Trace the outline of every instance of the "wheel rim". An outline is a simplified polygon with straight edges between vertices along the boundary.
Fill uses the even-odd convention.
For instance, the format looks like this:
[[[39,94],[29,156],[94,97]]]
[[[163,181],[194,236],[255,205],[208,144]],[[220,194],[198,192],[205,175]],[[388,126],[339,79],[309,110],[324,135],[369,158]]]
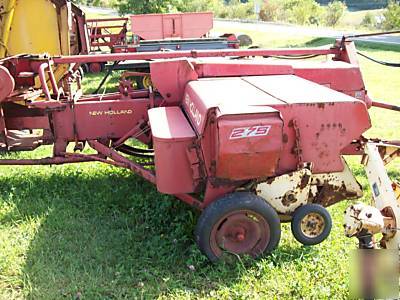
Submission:
[[[147,89],[152,85],[151,77],[148,75],[147,75],[143,77],[142,82],[144,88]]]
[[[301,230],[304,235],[309,238],[315,238],[321,235],[323,232],[325,228],[325,221],[323,217],[320,214],[316,213],[310,213],[305,216],[302,218],[300,226],[301,226]]]
[[[100,63],[91,63],[89,66],[90,73],[100,73],[102,71],[102,67]]]
[[[238,254],[248,254],[255,257],[262,253],[266,248],[270,240],[270,229],[266,220],[260,215],[254,212],[246,210],[242,210],[229,213],[219,220],[214,226],[211,233],[211,248],[216,256],[221,256],[223,251]]]

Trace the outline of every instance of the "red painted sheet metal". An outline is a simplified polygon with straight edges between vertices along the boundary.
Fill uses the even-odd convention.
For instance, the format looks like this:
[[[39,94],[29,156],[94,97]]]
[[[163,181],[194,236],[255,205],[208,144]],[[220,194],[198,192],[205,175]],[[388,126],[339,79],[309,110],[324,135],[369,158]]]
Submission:
[[[234,60],[218,59],[213,61],[205,60],[201,61],[201,60],[194,62],[195,69],[199,76],[200,77],[216,77],[239,76],[271,75],[275,75],[294,74],[292,66],[283,64],[276,62],[268,63],[257,60],[245,61],[247,60],[240,61]]]
[[[200,38],[206,35],[213,27],[213,13],[209,12],[201,12],[197,13],[188,13],[166,14],[156,14],[134,15],[130,15],[132,32],[145,40],[156,40],[172,38]]]
[[[365,90],[365,87],[360,68],[356,65],[340,61],[314,62],[311,61],[307,62],[292,62],[291,65],[293,68],[296,75],[303,78],[326,86],[337,91],[343,92],[354,97],[358,95],[357,92]]]
[[[220,78],[218,79],[202,79],[188,83],[185,93],[183,104],[184,109],[190,117],[194,125],[199,133],[203,133],[206,123],[206,118],[209,110],[215,108],[226,107],[226,106],[243,108],[244,105],[260,105],[279,104],[283,102],[256,88],[250,84],[244,81],[240,78]]]
[[[154,144],[155,155],[156,177],[157,188],[161,193],[172,194],[193,193],[195,189],[194,177],[191,163],[188,156],[189,151],[195,140],[196,136],[185,116],[179,107],[163,107],[149,110],[149,118]]]
[[[282,143],[283,138],[282,133],[283,122],[278,111],[267,107],[250,107],[242,106],[229,107],[229,109],[222,109],[223,113],[218,116],[218,145],[216,165],[216,178],[235,180],[241,180],[270,177],[275,175],[277,170],[279,158],[281,157]]]
[[[282,76],[262,76],[246,77],[242,79],[257,87],[277,99],[279,99],[284,102],[290,104],[298,103],[309,104],[317,103],[322,106],[324,103],[339,102],[348,102],[353,103],[355,99],[342,93],[339,93],[323,86],[293,75],[286,75]]]
[[[371,127],[369,116],[365,103],[355,98],[295,76],[281,76],[248,77],[244,79],[274,97],[288,104],[270,104],[280,111],[285,122],[284,134],[286,142],[284,146],[283,156],[280,163],[280,172],[284,173],[291,170],[300,159],[293,154],[296,139],[295,130],[291,125],[295,119],[298,125],[300,134],[298,138],[302,153],[302,162],[314,162],[313,172],[318,173],[341,171],[343,167],[340,157],[341,151],[355,139],[359,139],[362,134]]]
[[[114,101],[110,100],[104,101],[84,101],[75,103],[73,108],[69,105],[62,111],[53,114],[53,125],[57,138],[66,141],[83,140],[94,140],[103,138],[112,139],[120,138],[126,134],[131,129],[136,126],[138,121],[143,119],[147,119],[147,112],[149,104],[149,99],[136,99],[132,100],[122,100]]]
[[[185,95],[183,106],[199,134],[206,134],[207,118],[213,111],[217,114],[223,114],[226,108],[244,112],[248,109],[244,106],[261,108],[272,107],[280,112],[284,123],[283,136],[273,143],[283,143],[283,150],[277,170],[277,174],[282,174],[296,169],[299,163],[313,162],[313,172],[318,173],[341,171],[343,167],[340,157],[342,150],[348,146],[353,140],[358,139],[371,125],[366,105],[361,101],[323,86],[293,75],[273,75],[269,76],[252,76],[240,78],[224,78],[202,79],[188,83]],[[295,151],[295,146],[300,146],[301,155]],[[296,129],[292,124],[297,123],[299,135],[296,135]],[[229,135],[225,132],[225,136]]]
[[[184,89],[187,83],[192,80],[197,80],[198,76],[194,69],[194,66],[190,62],[185,59],[181,59],[179,60],[172,60],[167,62],[161,61],[157,62],[153,62],[150,64],[151,78],[154,85],[169,105],[176,105],[182,102]]]
[[[171,107],[165,108],[149,109],[149,116],[152,132],[153,138],[162,141],[172,142],[175,141],[180,141],[194,138],[196,136],[192,128],[179,107]]]

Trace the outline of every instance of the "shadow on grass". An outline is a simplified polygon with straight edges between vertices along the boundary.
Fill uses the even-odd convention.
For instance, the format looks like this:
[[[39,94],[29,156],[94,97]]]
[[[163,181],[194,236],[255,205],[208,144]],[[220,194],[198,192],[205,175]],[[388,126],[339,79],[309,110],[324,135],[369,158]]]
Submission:
[[[26,255],[26,264],[23,271],[24,288],[31,299],[58,299],[62,297],[75,298],[80,292],[85,299],[155,298],[161,295],[193,293],[203,295],[215,289],[232,286],[240,280],[244,272],[256,267],[253,261],[247,260],[229,265],[210,265],[199,252],[192,237],[192,231],[197,219],[198,213],[170,197],[159,194],[152,185],[126,171],[108,167],[94,165],[85,169],[70,166],[58,168],[42,167],[46,170],[40,174],[23,170],[0,178],[0,198],[13,205],[14,209],[0,221],[3,225],[11,227],[25,222],[30,219],[40,219],[41,223]],[[312,248],[292,248],[283,246],[271,256],[264,258],[277,266],[287,261],[304,257],[305,262],[313,254]]]

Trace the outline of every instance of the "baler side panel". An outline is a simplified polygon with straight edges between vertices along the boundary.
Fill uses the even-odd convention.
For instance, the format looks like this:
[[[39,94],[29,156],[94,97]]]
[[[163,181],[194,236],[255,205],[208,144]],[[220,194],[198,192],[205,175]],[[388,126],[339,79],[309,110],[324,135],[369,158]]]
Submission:
[[[348,67],[344,68],[338,68],[334,65],[330,66],[322,65],[317,66],[303,67],[298,67],[294,66],[295,74],[300,77],[314,82],[320,84],[337,91],[342,92],[348,95],[356,98],[361,100],[365,100],[365,87],[359,67],[348,64],[347,63]],[[343,64],[345,63],[339,62]]]
[[[149,110],[149,119],[153,137],[155,155],[156,177],[157,188],[160,192],[168,194],[174,194],[191,193],[195,191],[195,182],[192,169],[197,167],[192,165],[189,156],[190,150],[194,144],[196,139],[196,135],[183,113],[179,107],[161,107]]]
[[[366,105],[364,102],[307,80],[292,75],[270,76],[246,77],[245,80],[287,104],[271,104],[271,107],[278,109],[281,113],[285,123],[284,132],[285,145],[278,173],[283,174],[294,170],[297,164],[304,162],[313,162],[313,173],[322,173],[339,172],[343,170],[343,165],[340,156],[343,149],[356,140],[371,127],[371,123]],[[300,145],[301,157],[293,150]],[[296,125],[300,135],[296,136]]]
[[[269,176],[275,176],[282,149],[282,130],[283,124],[278,111],[270,112],[267,107],[265,113],[252,114],[244,112],[236,115],[225,115],[218,118],[218,155],[216,163],[216,178],[236,180],[244,180],[271,177]]]

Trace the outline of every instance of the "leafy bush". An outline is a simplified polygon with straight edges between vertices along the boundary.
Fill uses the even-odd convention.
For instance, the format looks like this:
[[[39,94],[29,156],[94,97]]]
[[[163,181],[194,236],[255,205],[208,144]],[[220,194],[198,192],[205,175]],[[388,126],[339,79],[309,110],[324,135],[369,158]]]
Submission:
[[[218,17],[224,18],[235,19],[249,19],[254,16],[254,2],[252,1],[246,2],[248,3],[243,3],[239,0],[231,0],[228,4],[224,5],[223,4],[223,8],[216,12],[214,11]]]
[[[268,0],[270,1],[266,1],[259,14],[259,18],[264,21],[282,21],[283,17],[282,16],[283,12],[283,8],[282,1],[280,0]]]
[[[383,27],[387,30],[400,29],[400,2],[398,1],[391,0],[387,8],[384,13],[384,17],[385,19],[383,23]]]
[[[267,21],[279,21],[295,23],[304,25],[307,24],[320,24],[322,20],[324,9],[314,0],[268,0],[264,5],[260,13],[260,19]]]
[[[347,8],[346,4],[340,1],[336,0],[333,0],[335,1],[329,3],[326,9],[325,20],[325,24],[329,26],[336,26],[344,14],[347,9]]]
[[[254,2],[250,1],[242,4],[240,0],[232,0],[227,4],[225,4],[224,0],[173,0],[171,2],[174,10],[184,12],[191,12],[212,11],[216,17],[224,18],[237,19],[248,19],[254,15]]]
[[[321,23],[323,12],[323,8],[314,0],[284,0],[283,9],[289,13],[288,21],[291,22],[303,25],[310,24],[315,24],[317,25]]]
[[[376,22],[374,14],[373,14],[370,12],[368,12],[364,17],[361,23],[361,26],[368,27],[368,28],[372,28],[376,26]]]
[[[215,13],[217,15],[219,12],[223,10],[224,6],[223,1],[219,0],[199,0],[193,1],[182,0],[178,1],[175,1],[174,5],[177,11],[184,12],[194,12],[211,11]]]

